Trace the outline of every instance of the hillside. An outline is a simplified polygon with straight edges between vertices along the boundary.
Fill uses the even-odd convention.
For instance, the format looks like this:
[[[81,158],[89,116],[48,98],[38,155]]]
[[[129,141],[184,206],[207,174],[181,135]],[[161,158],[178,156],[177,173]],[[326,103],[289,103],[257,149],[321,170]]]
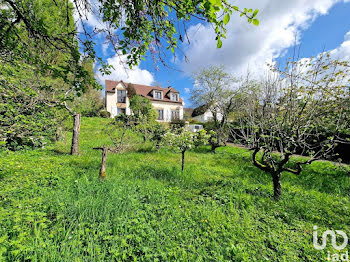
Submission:
[[[2,153],[0,159],[0,261],[169,261],[173,260],[190,261],[318,261],[327,258],[327,251],[337,252],[329,249],[318,251],[312,245],[313,226],[317,224],[320,234],[328,229],[342,229],[350,233],[350,178],[345,168],[337,167],[328,162],[314,162],[298,176],[283,172],[282,180],[283,196],[279,202],[273,201],[271,176],[254,167],[250,162],[250,152],[244,149],[232,147],[221,148],[214,155],[205,147],[187,154],[185,173],[181,176],[180,155],[162,148],[158,153],[147,143],[135,152],[107,155],[107,180],[98,181],[101,153],[91,148],[110,143],[108,138],[101,130],[108,120],[97,118],[83,118],[80,145],[81,154],[77,156],[68,155],[70,138],[42,150]]]

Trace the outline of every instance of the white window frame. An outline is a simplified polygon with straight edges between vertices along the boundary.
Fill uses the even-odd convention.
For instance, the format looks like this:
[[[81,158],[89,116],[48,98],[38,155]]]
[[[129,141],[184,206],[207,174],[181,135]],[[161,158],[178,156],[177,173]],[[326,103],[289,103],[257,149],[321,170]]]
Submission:
[[[171,100],[174,101],[178,101],[178,94],[174,93],[171,93]]]
[[[162,91],[155,90],[154,93],[154,98],[158,99],[162,99]],[[157,97],[157,94],[161,95],[159,96],[161,97]]]
[[[171,120],[180,120],[180,110],[171,110]]]
[[[156,109],[158,114],[157,120],[164,120],[164,109]],[[160,117],[160,113],[159,115],[160,110],[162,112],[161,116],[163,117],[161,119]]]
[[[120,103],[126,103],[126,96],[127,98],[126,90],[117,90],[117,102]],[[124,94],[123,96],[119,96],[119,94]]]

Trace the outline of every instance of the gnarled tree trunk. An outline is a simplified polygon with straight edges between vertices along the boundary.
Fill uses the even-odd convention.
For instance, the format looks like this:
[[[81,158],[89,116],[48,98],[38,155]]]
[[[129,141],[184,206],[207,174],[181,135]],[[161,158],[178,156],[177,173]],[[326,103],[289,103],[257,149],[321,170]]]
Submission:
[[[73,118],[74,118],[73,127],[72,145],[71,146],[71,155],[77,155],[79,152],[79,143],[80,125],[80,114],[76,113],[74,113]]]
[[[279,200],[279,198],[280,198],[282,194],[281,183],[281,173],[280,173],[277,172],[272,174],[273,182],[274,194],[274,198],[275,200]]]
[[[257,155],[261,149],[260,147],[255,147],[252,156],[252,161],[254,165],[255,166],[264,171],[271,174],[273,182],[274,195],[274,199],[278,201],[282,194],[281,181],[281,172],[282,174],[284,164],[287,163],[288,160],[290,156],[290,154],[286,155],[282,161],[279,164],[278,168],[276,169],[269,164],[264,161],[264,155],[262,158],[262,164],[261,162],[257,160]]]
[[[216,148],[220,147],[220,145],[216,143],[212,143],[211,146],[211,152],[215,154],[216,152]]]

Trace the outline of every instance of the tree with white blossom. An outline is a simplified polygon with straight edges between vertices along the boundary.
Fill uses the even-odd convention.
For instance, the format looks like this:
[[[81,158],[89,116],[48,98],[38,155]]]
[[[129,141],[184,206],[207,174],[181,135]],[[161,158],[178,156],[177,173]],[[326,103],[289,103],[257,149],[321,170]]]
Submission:
[[[182,158],[182,163],[181,167],[182,173],[184,172],[185,158],[185,153],[189,150],[197,147],[203,145],[208,144],[209,137],[210,137],[205,130],[201,130],[195,133],[189,131],[183,130],[181,132],[177,133],[173,133],[169,132],[164,135],[164,139],[163,140],[166,145],[168,145],[178,152],[178,151],[181,152]]]

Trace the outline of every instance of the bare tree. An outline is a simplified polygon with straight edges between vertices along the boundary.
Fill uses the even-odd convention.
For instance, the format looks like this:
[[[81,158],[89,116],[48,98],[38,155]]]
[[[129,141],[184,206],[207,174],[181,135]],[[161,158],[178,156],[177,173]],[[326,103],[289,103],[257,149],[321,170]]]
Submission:
[[[338,143],[346,142],[341,135],[349,126],[349,73],[348,62],[333,60],[327,52],[314,58],[288,62],[284,70],[274,69],[261,81],[251,81],[247,79],[243,82],[239,91],[234,95],[235,124],[230,129],[233,136],[253,150],[252,157],[253,164],[260,169],[271,174],[274,188],[274,198],[278,200],[282,193],[281,184],[281,175],[284,171],[299,175],[304,166],[320,159],[325,159],[333,155],[334,149]],[[308,155],[308,159],[291,161],[292,154]]]
[[[233,97],[234,93],[234,86],[237,81],[230,74],[226,72],[223,66],[220,67],[213,66],[203,69],[193,75],[195,81],[193,91],[192,89],[191,101],[198,107],[211,112],[213,116],[213,128],[215,136],[210,139],[211,148],[214,153],[216,148],[226,143],[228,136],[227,124],[229,113],[232,111],[234,103]]]

